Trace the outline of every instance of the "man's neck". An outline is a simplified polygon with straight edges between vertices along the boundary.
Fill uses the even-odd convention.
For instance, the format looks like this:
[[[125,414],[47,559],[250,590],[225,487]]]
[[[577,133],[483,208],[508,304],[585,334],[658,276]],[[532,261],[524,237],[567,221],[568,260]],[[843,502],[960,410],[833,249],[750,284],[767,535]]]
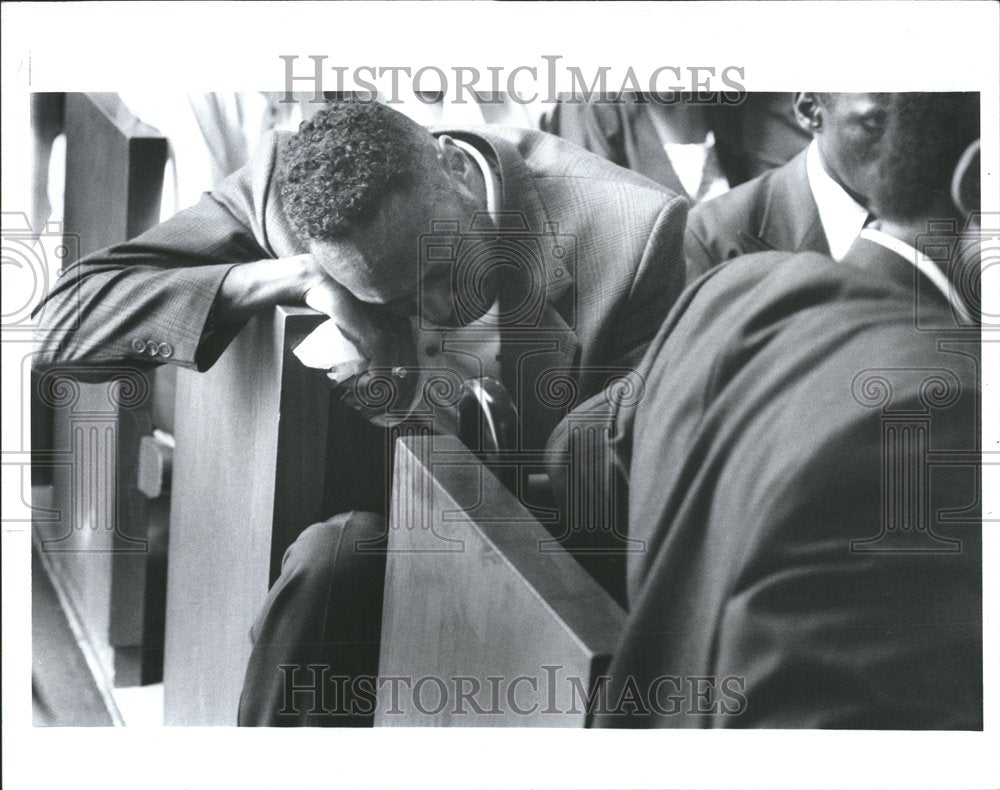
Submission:
[[[471,181],[470,188],[475,196],[478,206],[482,211],[486,211],[488,208],[486,181],[485,175],[481,170],[474,158],[467,151],[462,152],[470,161],[472,168]]]
[[[816,148],[816,158],[824,174],[859,205],[867,209],[869,208],[868,201],[866,197],[859,195],[849,188],[835,171],[829,165],[824,154],[818,137],[814,136],[814,140],[813,144]]]
[[[877,228],[884,233],[893,237],[912,247],[916,248],[918,243],[919,235],[927,233],[927,224],[922,222],[922,226],[915,223],[905,223],[884,219],[880,219],[876,224]]]
[[[942,246],[937,244],[927,245],[921,244],[921,240],[936,237],[943,241],[951,239],[951,234],[932,231],[932,224],[941,227],[949,225],[957,230],[963,226],[962,220],[952,208],[943,208],[939,207],[914,220],[894,220],[886,218],[878,218],[877,225],[878,229],[914,248],[927,247],[922,254],[940,263],[944,263],[940,259],[943,255],[947,255]]]
[[[963,275],[949,258],[955,248],[954,242],[958,235],[934,233],[930,229],[931,221],[928,217],[923,217],[918,220],[904,221],[881,219],[875,224],[878,230],[902,242],[921,253],[924,257],[930,259],[952,284],[957,286]],[[952,211],[938,212],[935,221],[954,223],[956,229],[962,227],[960,220]],[[933,240],[939,243],[924,244],[925,240]]]
[[[941,293],[950,304],[956,318],[960,324],[968,325],[977,323],[973,313],[969,308],[970,298],[975,304],[977,297],[967,289],[971,281],[958,269],[964,259],[969,261],[966,265],[978,265],[978,255],[968,256],[963,254],[962,245],[954,242],[959,242],[961,237],[955,234],[929,234],[925,224],[881,222],[860,232],[862,237],[894,252],[918,269]],[[921,243],[921,236],[933,240],[929,245]]]

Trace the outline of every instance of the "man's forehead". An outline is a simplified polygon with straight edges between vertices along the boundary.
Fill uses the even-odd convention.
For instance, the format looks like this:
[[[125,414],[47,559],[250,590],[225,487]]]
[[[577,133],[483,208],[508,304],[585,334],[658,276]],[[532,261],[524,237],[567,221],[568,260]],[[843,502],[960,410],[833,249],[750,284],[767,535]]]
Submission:
[[[838,96],[835,106],[849,114],[863,114],[876,111],[888,111],[892,108],[896,94],[892,93],[845,93]]]
[[[326,240],[310,240],[309,245],[309,250],[316,260],[323,264],[328,264],[334,268],[342,266],[366,266],[363,254],[356,243],[348,237]]]

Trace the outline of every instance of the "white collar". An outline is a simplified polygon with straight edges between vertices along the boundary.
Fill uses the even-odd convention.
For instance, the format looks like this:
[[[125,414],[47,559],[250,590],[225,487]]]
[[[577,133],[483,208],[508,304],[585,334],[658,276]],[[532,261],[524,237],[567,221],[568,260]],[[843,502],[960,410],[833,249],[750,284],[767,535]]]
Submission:
[[[806,165],[809,184],[819,215],[832,257],[838,262],[842,260],[863,228],[868,217],[868,211],[854,200],[827,172],[823,164],[817,141],[813,140],[807,151]]]
[[[860,237],[884,247],[894,252],[912,264],[931,281],[938,290],[943,294],[963,323],[971,324],[975,323],[965,306],[957,295],[944,274],[934,261],[912,246],[882,231],[869,227],[861,230]]]
[[[704,195],[700,195],[705,174],[705,167],[709,156],[714,155],[716,143],[713,131],[709,131],[703,142],[691,143],[680,143],[664,142],[663,148],[680,183],[689,196],[704,201],[728,191],[728,181],[720,174],[713,179],[712,183],[705,185],[706,191]]]
[[[464,141],[453,138],[453,142],[473,159],[481,171],[484,181],[486,192],[486,209],[489,214],[497,214],[500,210],[499,198],[500,194],[500,186],[498,177],[481,152],[474,146]]]

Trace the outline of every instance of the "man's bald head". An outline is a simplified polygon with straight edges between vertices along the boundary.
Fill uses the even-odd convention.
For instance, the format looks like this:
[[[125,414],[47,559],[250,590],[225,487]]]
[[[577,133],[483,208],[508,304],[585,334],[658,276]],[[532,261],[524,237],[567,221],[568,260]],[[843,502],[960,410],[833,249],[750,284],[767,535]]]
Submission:
[[[975,94],[937,93],[810,93],[796,93],[795,108],[799,123],[816,138],[824,168],[855,200],[881,218],[895,214],[910,215],[927,210],[934,194],[947,193],[950,176],[961,153],[978,135],[978,102]]]

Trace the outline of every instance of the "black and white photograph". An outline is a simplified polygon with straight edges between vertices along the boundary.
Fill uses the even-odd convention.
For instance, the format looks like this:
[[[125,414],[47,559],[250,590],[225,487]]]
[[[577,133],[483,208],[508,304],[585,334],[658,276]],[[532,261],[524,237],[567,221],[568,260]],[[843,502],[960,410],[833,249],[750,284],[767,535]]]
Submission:
[[[11,787],[867,787],[996,788],[1000,593],[998,586],[1000,195],[1000,6],[990,2],[667,3],[3,3],[3,669],[4,783]]]

